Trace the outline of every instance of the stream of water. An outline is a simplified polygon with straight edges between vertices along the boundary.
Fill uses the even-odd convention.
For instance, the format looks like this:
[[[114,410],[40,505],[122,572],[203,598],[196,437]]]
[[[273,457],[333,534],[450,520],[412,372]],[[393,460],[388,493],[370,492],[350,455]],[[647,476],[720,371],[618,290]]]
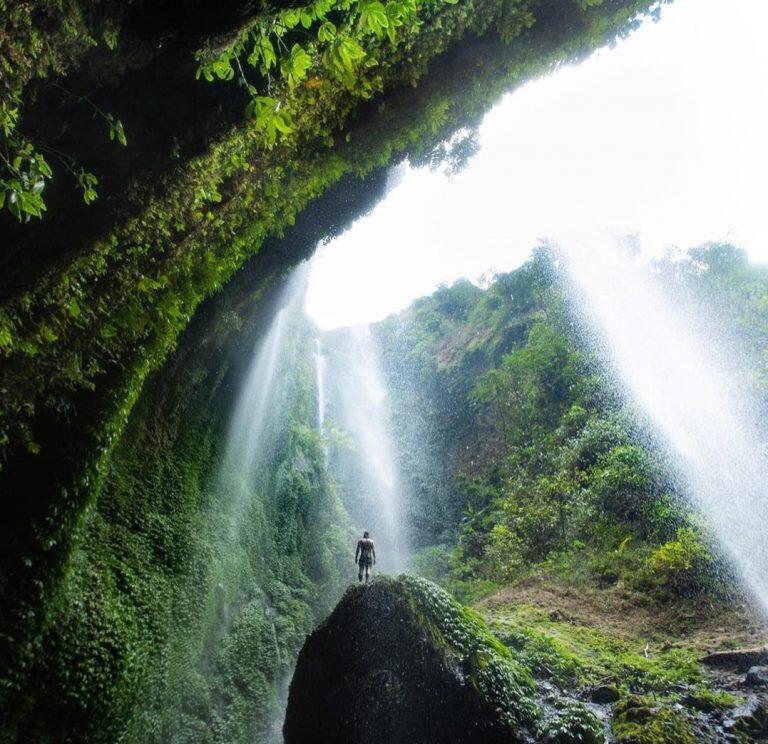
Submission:
[[[639,404],[671,446],[677,462],[689,484],[693,499],[761,608],[768,614],[768,468],[763,441],[751,414],[750,402],[742,397],[736,358],[728,365],[728,347],[711,329],[705,333],[699,319],[686,314],[683,301],[668,297],[649,272],[640,268],[633,259],[606,241],[596,239],[563,250],[564,264],[593,330],[602,343],[629,395]]]
[[[403,491],[391,426],[388,396],[380,368],[375,340],[368,325],[338,330],[329,335],[328,390],[320,391],[318,397],[327,401],[334,420],[347,439],[346,446],[339,448],[329,463],[330,472],[339,485],[342,498],[360,529],[370,531],[377,546],[377,569],[392,573],[404,570],[408,562],[408,546],[403,517]],[[324,371],[318,370],[318,380],[325,379]]]

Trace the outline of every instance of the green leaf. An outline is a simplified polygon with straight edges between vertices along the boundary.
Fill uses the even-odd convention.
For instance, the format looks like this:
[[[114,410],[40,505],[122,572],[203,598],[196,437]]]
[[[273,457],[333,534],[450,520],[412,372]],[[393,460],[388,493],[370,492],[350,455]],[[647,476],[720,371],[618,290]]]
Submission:
[[[309,29],[314,21],[314,18],[311,12],[305,11],[301,11],[300,16],[300,20],[301,24],[304,29]]]
[[[293,45],[289,58],[281,63],[281,69],[282,73],[286,78],[291,89],[295,88],[300,82],[306,78],[308,69],[312,66],[312,58],[297,44]]]
[[[106,45],[110,51],[114,51],[116,49],[118,41],[118,31],[114,29],[108,29],[103,32],[103,38]]]
[[[127,146],[127,140],[122,122],[118,119],[115,119],[112,114],[107,114],[106,118],[109,124],[109,136],[110,140],[115,141],[124,146]]]
[[[322,24],[318,30],[317,37],[320,42],[332,42],[336,35],[336,27],[332,22],[327,21]]]
[[[272,148],[276,142],[278,133],[285,135],[293,131],[293,124],[288,113],[282,110],[279,102],[273,98],[264,96],[257,96],[251,100],[246,108],[246,115],[253,119],[256,129],[264,135],[267,147]]]
[[[39,172],[46,178],[52,178],[53,176],[52,170],[47,162],[42,155],[38,153],[37,158],[37,163]]]
[[[320,19],[324,19],[327,14],[333,9],[333,0],[317,0],[314,4],[314,13],[316,18]]]
[[[80,317],[81,313],[81,309],[79,304],[75,298],[72,298],[67,305],[67,309],[69,314],[72,318],[76,318]]]
[[[267,74],[271,68],[275,66],[277,62],[277,56],[273,44],[266,35],[260,35],[256,41],[252,52],[248,58],[249,65],[256,66],[261,60],[260,70],[263,75]]]
[[[293,29],[299,24],[300,20],[300,11],[297,9],[289,9],[282,14],[281,19],[284,25],[289,29]]]
[[[361,31],[375,34],[377,37],[381,37],[389,25],[389,21],[386,10],[383,4],[377,0],[367,0],[360,4],[360,14],[358,22],[358,27]]]
[[[212,70],[219,79],[224,80],[230,80],[234,78],[235,72],[231,65],[231,61],[225,53],[212,62]]]

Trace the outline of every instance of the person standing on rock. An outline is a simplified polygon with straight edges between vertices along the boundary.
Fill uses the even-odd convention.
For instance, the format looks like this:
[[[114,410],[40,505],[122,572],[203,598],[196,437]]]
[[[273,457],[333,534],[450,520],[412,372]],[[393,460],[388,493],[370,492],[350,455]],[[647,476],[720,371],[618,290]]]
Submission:
[[[358,541],[355,556],[355,562],[359,565],[358,579],[361,583],[365,575],[365,582],[368,583],[371,573],[372,567],[376,562],[376,556],[374,542],[370,537],[369,531],[365,531],[362,538]]]

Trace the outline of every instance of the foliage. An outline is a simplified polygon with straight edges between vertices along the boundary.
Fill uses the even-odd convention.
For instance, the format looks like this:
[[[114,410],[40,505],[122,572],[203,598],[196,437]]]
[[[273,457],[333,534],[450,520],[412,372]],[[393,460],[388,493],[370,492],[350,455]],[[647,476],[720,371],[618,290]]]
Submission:
[[[616,704],[612,726],[617,742],[631,742],[639,744],[663,744],[675,742],[681,744],[692,744],[696,741],[689,717],[683,712],[664,706],[660,707],[652,700],[637,696],[630,696]]]
[[[127,570],[117,554],[165,556],[169,567],[185,558],[187,547],[206,549],[186,528],[197,512],[194,472],[208,461],[205,447],[189,445],[189,463],[173,446],[178,431],[148,432],[134,422],[126,440],[120,440],[145,382],[168,358],[202,300],[224,287],[270,236],[280,236],[310,202],[345,176],[362,176],[409,154],[415,163],[426,162],[457,127],[471,129],[501,92],[568,59],[576,59],[636,26],[648,0],[624,0],[602,13],[585,14],[570,4],[549,24],[520,27],[520,44],[503,45],[496,34],[513,3],[477,2],[427,4],[419,27],[398,28],[394,45],[375,11],[359,30],[365,39],[353,89],[339,79],[318,80],[298,50],[284,71],[277,55],[267,71],[274,78],[272,96],[294,131],[282,134],[275,123],[275,145],[251,120],[226,128],[168,170],[127,184],[142,203],[141,209],[94,213],[104,222],[95,239],[74,233],[65,253],[39,262],[38,252],[28,252],[0,307],[0,454],[4,493],[25,495],[14,502],[21,514],[3,527],[3,574],[20,580],[0,585],[3,614],[0,648],[4,661],[0,704],[22,716],[48,694],[73,709],[79,726],[100,719],[93,706],[106,706],[117,721],[156,666],[177,672],[185,713],[167,725],[194,739],[201,727],[190,714],[208,694],[193,671],[180,672],[169,660],[200,639],[176,637],[177,647],[157,657],[157,645],[139,639],[159,639],[170,609],[149,599],[177,597],[152,571]],[[125,46],[119,21],[131,3],[29,2],[5,4],[1,83],[11,93],[26,93],[29,80],[63,79],[101,39],[120,55]],[[180,493],[191,495],[185,515],[154,515],[153,495],[172,501]],[[105,180],[72,164],[86,202]],[[192,619],[211,609],[208,601],[188,602],[182,596],[177,611]],[[344,40],[332,36],[331,19],[316,27],[318,42],[327,48]],[[301,17],[279,54],[303,45]],[[114,143],[127,142],[124,129],[103,113]],[[46,627],[54,650],[47,661],[40,640]],[[91,624],[100,639],[90,654],[85,643]],[[472,54],[447,53],[462,37]],[[156,709],[147,708],[151,731],[157,730]],[[111,85],[125,82],[110,69],[104,72]],[[71,666],[75,680],[63,671],[73,658],[88,660]],[[142,478],[120,468],[130,460]],[[131,71],[127,55],[115,68]],[[429,64],[440,56],[443,61],[427,76]],[[254,585],[273,593],[260,576]],[[373,94],[378,107],[362,109]],[[180,487],[166,491],[157,485],[168,482]],[[200,399],[201,412],[208,411],[208,398]],[[102,521],[101,508],[116,510]],[[131,134],[131,150],[140,137]]]
[[[87,3],[65,0],[49,3],[37,0],[10,3],[6,0],[0,0],[0,13],[3,19],[0,29],[0,133],[0,210],[4,206],[20,221],[29,221],[31,217],[41,218],[46,208],[43,193],[47,182],[55,175],[44,155],[55,158],[69,171],[82,191],[85,204],[91,204],[96,197],[96,176],[87,172],[68,155],[42,142],[34,141],[20,131],[25,87],[34,76],[43,80],[54,74],[63,73],[97,43],[100,35],[108,47],[114,49],[117,39],[115,26],[130,3],[112,8],[106,13],[95,12]],[[109,139],[128,145],[122,122],[110,113],[105,113],[85,97],[75,97],[88,103],[108,124]],[[51,83],[49,89],[65,90],[56,83]]]
[[[236,507],[232,493],[217,481],[222,434],[233,402],[227,369],[208,369],[203,327],[178,361],[183,374],[153,385],[132,418],[127,439],[119,446],[107,472],[99,504],[88,520],[65,581],[50,609],[50,622],[40,641],[43,652],[31,668],[36,684],[20,702],[21,709],[5,717],[6,739],[43,740],[52,730],[68,740],[148,742],[182,741],[243,742],[268,735],[277,704],[275,689],[311,628],[341,592],[339,561],[352,538],[346,516],[324,474],[322,442],[301,423],[312,414],[312,371],[292,359],[294,378],[286,400],[291,424],[276,441],[274,485],[249,491],[247,507]],[[251,355],[252,320],[224,346],[235,359]],[[218,312],[230,313],[226,302]]]
[[[534,685],[530,672],[511,655],[509,651],[490,634],[482,618],[470,609],[460,605],[440,588],[423,579],[404,574],[397,579],[406,588],[413,612],[428,631],[436,643],[448,653],[458,658],[462,667],[471,679],[473,685],[485,699],[497,706],[497,715],[514,730],[534,724],[540,713],[533,699]]]
[[[710,554],[702,543],[700,534],[693,529],[689,527],[678,529],[675,539],[667,542],[657,548],[652,554],[648,560],[650,566],[653,571],[662,576],[664,581],[676,591],[681,594],[689,593],[699,587],[702,577],[713,560]]]
[[[606,741],[602,725],[595,715],[583,705],[569,701],[563,707],[561,711],[552,721],[548,722],[543,732],[546,741],[556,744],[602,744]]]
[[[703,592],[723,594],[714,576],[728,570],[717,550],[706,547],[685,487],[666,450],[637,412],[625,402],[612,377],[598,362],[545,246],[515,272],[498,276],[483,290],[465,281],[441,289],[379,326],[384,362],[394,395],[395,419],[412,491],[411,518],[417,526],[417,542],[456,545],[452,575],[440,580],[467,597],[467,582],[508,583],[539,566],[609,585],[618,584],[666,598]],[[720,245],[693,249],[686,257],[655,266],[661,282],[672,284],[680,301],[734,307],[729,333],[739,341],[746,333],[753,369],[763,367],[768,328],[761,315],[768,289],[768,275],[763,268],[748,266],[737,249]],[[408,415],[413,410],[425,411],[426,423]]]
[[[649,653],[644,640],[623,638],[594,627],[564,622],[548,617],[541,609],[522,605],[511,606],[502,604],[485,608],[490,628],[535,674],[549,678],[553,683],[564,689],[613,682],[621,689],[641,693],[649,692],[662,693],[674,687],[700,682],[701,672],[694,652],[675,650]]]

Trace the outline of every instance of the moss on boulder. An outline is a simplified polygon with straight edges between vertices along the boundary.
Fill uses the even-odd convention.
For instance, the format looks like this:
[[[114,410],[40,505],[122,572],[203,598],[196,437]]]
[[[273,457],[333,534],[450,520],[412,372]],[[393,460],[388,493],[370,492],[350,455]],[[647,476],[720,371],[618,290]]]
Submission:
[[[629,744],[694,744],[697,740],[688,714],[665,705],[658,705],[649,698],[635,695],[631,695],[618,703],[614,709],[613,732],[617,741]]]
[[[310,635],[300,654],[290,692],[284,732],[286,743],[351,742],[456,742],[506,742],[524,739],[538,718],[533,677],[489,632],[481,619],[430,582],[403,575],[397,579],[379,578],[369,586],[351,586],[327,621]]]

